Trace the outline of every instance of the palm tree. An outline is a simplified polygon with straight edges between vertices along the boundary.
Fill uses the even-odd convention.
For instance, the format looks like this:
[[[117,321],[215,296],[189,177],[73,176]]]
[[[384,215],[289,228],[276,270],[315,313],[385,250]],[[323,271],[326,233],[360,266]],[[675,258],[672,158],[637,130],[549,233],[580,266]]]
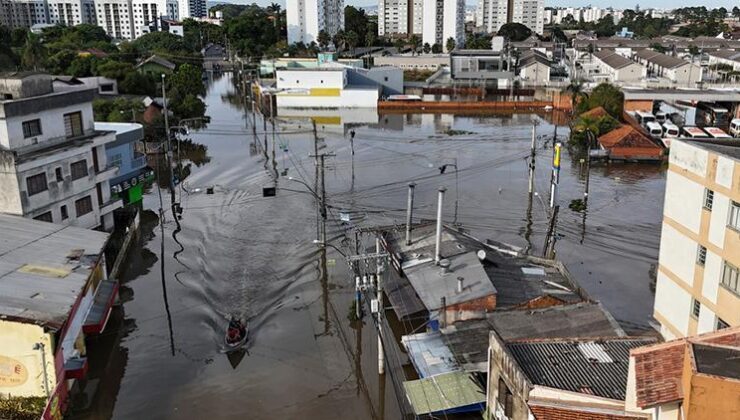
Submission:
[[[321,49],[321,50],[325,50],[328,45],[331,41],[331,37],[330,36],[325,30],[321,30],[317,36],[317,40],[318,44]]]
[[[412,56],[416,54],[421,46],[422,42],[418,35],[414,34],[409,38],[409,44],[411,45],[412,49]]]
[[[345,41],[351,50],[353,57],[355,52],[355,48],[359,42],[359,36],[355,31],[349,30],[345,35]]]
[[[564,90],[571,95],[572,105],[572,110],[575,114],[579,102],[584,99],[588,97],[588,96],[584,89],[583,81],[579,79],[574,79]]]
[[[32,69],[35,71],[42,65],[45,60],[46,54],[46,48],[40,41],[39,36],[29,33],[24,46],[21,60],[23,66],[28,69]]]
[[[340,29],[332,38],[334,45],[338,52],[346,48],[347,41],[345,32],[344,31]]]
[[[402,51],[406,44],[405,40],[404,40],[401,38],[397,38],[394,42],[394,46],[399,54],[403,52]]]

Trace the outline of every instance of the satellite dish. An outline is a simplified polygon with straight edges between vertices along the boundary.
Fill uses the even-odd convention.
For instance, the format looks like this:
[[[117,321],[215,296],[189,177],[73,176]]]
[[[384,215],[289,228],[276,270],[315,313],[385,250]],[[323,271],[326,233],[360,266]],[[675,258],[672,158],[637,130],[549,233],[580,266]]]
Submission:
[[[485,250],[480,249],[482,250],[477,251],[477,255],[480,260],[482,261],[486,259],[486,254]]]

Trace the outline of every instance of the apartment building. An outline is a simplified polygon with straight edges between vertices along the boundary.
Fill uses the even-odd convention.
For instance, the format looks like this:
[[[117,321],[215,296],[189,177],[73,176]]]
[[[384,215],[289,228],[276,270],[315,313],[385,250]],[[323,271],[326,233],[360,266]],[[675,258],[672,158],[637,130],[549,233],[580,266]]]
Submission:
[[[378,4],[378,35],[383,36],[396,34],[401,35],[421,34],[423,29],[422,23],[423,15],[422,11],[423,5],[423,0],[380,0]]]
[[[194,18],[202,18],[207,17],[208,13],[207,0],[176,0],[178,3],[179,14],[180,14],[179,18],[183,19],[187,17]]]
[[[134,28],[132,2],[129,0],[95,0],[97,25],[104,29],[107,34],[114,39],[134,39]]]
[[[446,48],[447,39],[454,39],[458,48],[464,46],[465,36],[464,32],[465,16],[465,4],[464,0],[423,0],[423,13],[422,42],[431,45],[438,44]]]
[[[505,23],[520,23],[528,27],[534,32],[541,34],[543,32],[545,20],[544,0],[481,0],[478,2],[477,17],[477,22],[487,33],[496,33]]]
[[[57,92],[53,90],[52,79],[50,75],[30,73],[0,73],[0,159],[0,212],[66,225],[108,230],[113,228],[113,211],[121,206],[121,202],[110,198],[109,180],[117,174],[117,168],[107,164],[105,144],[115,141],[115,133],[94,130],[92,103],[96,89],[82,89]]]
[[[307,44],[313,42],[317,42],[319,32],[324,30],[331,36],[344,29],[344,0],[287,0],[286,5],[287,32],[289,45],[301,42]]]
[[[740,147],[733,142],[714,140],[709,141],[673,140],[671,147],[667,178],[663,221],[653,316],[660,324],[662,335],[667,339],[689,336],[740,325]]]
[[[49,24],[49,18],[47,4],[46,0],[0,0],[0,25],[13,29],[16,28],[29,28],[34,25],[39,24]]]
[[[59,24],[69,26],[73,26],[85,23],[90,24],[97,24],[96,18],[95,5],[93,0],[48,0],[48,5],[49,23],[54,24]]]

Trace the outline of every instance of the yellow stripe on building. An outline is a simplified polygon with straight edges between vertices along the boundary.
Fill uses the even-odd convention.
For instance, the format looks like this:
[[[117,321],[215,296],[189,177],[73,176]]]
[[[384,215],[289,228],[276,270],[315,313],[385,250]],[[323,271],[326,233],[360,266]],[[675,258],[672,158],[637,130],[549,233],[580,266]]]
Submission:
[[[310,96],[340,96],[341,92],[341,88],[310,88]]]
[[[331,125],[340,125],[341,123],[341,117],[337,116],[320,116],[316,117],[311,117],[316,124]]]
[[[69,275],[72,272],[68,269],[36,265],[26,264],[18,269],[18,271],[23,273],[34,274],[50,277],[63,278]]]

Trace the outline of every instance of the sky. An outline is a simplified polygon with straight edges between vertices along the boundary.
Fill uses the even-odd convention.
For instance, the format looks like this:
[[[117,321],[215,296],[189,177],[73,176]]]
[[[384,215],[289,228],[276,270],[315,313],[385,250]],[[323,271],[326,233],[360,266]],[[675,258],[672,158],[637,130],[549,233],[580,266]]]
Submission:
[[[635,0],[545,0],[545,5],[555,7],[575,7],[591,5],[598,7],[613,7],[619,9],[634,8],[636,4],[640,4],[641,8],[666,8],[666,9],[689,6],[706,6],[709,8],[716,8],[724,6],[729,9],[740,4],[739,0],[643,0],[642,2]],[[249,4],[256,3],[263,6],[275,2],[285,6],[285,0],[224,0],[232,3]],[[368,0],[345,0],[345,5],[362,6],[377,6],[378,1]],[[467,5],[473,5],[477,4],[477,0],[466,0]]]

